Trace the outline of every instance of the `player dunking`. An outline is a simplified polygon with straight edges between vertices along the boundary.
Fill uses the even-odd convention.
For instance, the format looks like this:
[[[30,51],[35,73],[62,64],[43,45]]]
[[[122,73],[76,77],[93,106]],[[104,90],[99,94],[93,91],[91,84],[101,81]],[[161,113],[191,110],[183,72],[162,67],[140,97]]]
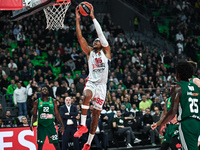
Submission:
[[[162,131],[165,127],[163,126],[172,119],[176,114],[178,112],[177,116],[178,115],[177,119],[179,122],[179,133],[182,147],[186,150],[198,150],[197,144],[198,140],[198,137],[200,133],[200,109],[199,111],[200,105],[199,101],[200,99],[200,95],[198,86],[196,84],[188,82],[188,81],[193,75],[193,68],[190,63],[186,62],[179,62],[177,65],[176,69],[177,73],[177,81],[178,81],[177,85],[173,88],[172,87],[171,96],[171,107],[169,111],[160,125],[159,131],[162,135]]]
[[[93,7],[90,3],[91,8],[90,15],[95,26],[98,37],[93,43],[93,47],[90,47],[83,36],[81,31],[79,19],[80,19],[80,14],[77,6],[76,9],[76,27],[77,37],[82,49],[85,53],[87,56],[88,63],[89,67],[89,73],[83,93],[84,97],[81,114],[81,125],[79,129],[74,135],[74,137],[78,137],[82,136],[82,134],[87,132],[88,130],[86,126],[86,122],[87,112],[89,108],[89,103],[92,98],[93,98],[95,102],[94,107],[92,114],[92,119],[89,136],[88,137],[87,143],[84,144],[83,150],[89,150],[98,124],[98,121],[106,95],[106,87],[108,75],[109,65],[109,61],[111,61],[111,52],[110,47],[106,39],[103,34],[102,30],[99,23],[98,22],[95,17]]]

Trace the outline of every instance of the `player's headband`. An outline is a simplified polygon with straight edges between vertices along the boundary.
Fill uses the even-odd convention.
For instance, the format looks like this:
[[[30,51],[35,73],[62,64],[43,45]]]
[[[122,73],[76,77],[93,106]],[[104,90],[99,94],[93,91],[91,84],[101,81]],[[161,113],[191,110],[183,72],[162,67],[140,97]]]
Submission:
[[[100,39],[98,38],[96,38],[93,43],[93,46],[95,42],[98,41],[100,42]]]

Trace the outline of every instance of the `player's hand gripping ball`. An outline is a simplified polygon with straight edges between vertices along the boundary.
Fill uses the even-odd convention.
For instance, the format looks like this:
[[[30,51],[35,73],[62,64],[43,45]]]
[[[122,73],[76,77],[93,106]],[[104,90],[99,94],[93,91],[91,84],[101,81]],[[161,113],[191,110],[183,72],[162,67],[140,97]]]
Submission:
[[[82,14],[80,15],[87,16],[90,14],[91,6],[90,7],[91,4],[87,2],[81,2],[79,5],[79,12]]]

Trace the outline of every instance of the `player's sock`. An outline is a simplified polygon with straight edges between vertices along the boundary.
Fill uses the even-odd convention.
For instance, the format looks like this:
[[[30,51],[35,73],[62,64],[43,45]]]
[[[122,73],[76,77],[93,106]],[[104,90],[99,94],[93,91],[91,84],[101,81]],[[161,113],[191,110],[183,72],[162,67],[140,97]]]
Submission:
[[[85,125],[84,126],[86,125],[86,121],[87,115],[81,115],[81,125]]]
[[[92,141],[94,137],[94,134],[89,133],[87,144],[91,145]]]

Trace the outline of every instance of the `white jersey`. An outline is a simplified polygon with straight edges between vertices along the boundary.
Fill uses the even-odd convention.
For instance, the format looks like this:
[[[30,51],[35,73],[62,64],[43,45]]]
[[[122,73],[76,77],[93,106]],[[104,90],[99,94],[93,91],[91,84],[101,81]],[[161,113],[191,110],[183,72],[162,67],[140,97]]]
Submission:
[[[103,51],[104,50],[101,50],[97,53],[94,52],[96,51],[91,51],[88,62],[89,70],[89,74],[87,80],[95,83],[105,83],[106,85],[108,78],[109,62],[110,61],[105,55]]]

